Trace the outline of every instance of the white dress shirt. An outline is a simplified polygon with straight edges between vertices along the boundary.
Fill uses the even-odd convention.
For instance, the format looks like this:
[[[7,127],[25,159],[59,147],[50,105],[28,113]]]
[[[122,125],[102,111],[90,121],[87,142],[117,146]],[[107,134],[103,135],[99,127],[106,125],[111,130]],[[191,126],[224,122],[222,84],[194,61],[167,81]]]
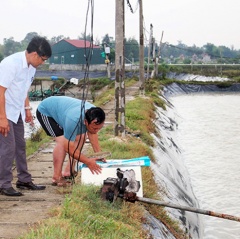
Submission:
[[[26,58],[25,51],[19,52],[11,55],[2,60],[0,64],[0,85],[6,88],[5,95],[6,102],[5,106],[7,118],[15,123],[17,123],[20,113],[21,113],[24,120],[25,116],[25,112],[24,108],[25,100],[27,96],[30,85],[31,86],[36,70],[32,65],[28,66]]]

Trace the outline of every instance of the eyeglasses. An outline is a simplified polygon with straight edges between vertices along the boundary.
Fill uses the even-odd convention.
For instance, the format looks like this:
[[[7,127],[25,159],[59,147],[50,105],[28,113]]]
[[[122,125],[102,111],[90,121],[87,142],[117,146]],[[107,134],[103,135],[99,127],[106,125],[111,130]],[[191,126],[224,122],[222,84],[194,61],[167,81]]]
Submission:
[[[47,57],[46,59],[39,55],[38,55],[44,63],[46,61],[49,59]]]

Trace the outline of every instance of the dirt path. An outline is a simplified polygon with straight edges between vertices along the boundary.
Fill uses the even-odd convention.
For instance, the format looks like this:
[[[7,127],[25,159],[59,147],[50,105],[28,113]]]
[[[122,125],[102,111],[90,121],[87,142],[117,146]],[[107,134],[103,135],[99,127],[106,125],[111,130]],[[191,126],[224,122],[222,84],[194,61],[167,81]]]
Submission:
[[[53,169],[52,157],[52,153],[54,146],[54,140],[49,145],[30,157],[29,156],[28,165],[29,171],[32,175],[33,179],[36,184],[41,184],[46,185],[46,190],[42,191],[29,191],[23,190],[24,196],[20,197],[8,197],[0,194],[0,239],[14,239],[25,233],[35,224],[49,217],[49,213],[51,208],[58,206],[62,203],[65,196],[65,194],[59,192],[57,188],[51,185],[51,181]],[[105,104],[103,108],[106,113],[106,120],[107,124],[112,124],[114,121],[114,100]],[[138,86],[136,83],[135,85],[126,89],[126,102],[133,99],[138,93]],[[13,185],[15,188],[16,176],[16,171],[14,168],[14,178]]]

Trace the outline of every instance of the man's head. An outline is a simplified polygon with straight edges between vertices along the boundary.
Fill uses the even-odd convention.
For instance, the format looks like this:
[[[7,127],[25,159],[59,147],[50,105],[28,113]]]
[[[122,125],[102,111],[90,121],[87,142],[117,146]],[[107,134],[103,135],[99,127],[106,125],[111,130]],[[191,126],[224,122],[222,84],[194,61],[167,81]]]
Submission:
[[[26,49],[28,53],[36,52],[40,57],[45,57],[47,58],[51,57],[52,53],[51,47],[49,43],[44,37],[37,36],[33,37]]]
[[[35,67],[37,67],[42,64],[50,57],[51,57],[52,53],[51,47],[49,43],[44,37],[36,36],[32,38],[32,39],[28,45],[26,50],[28,54],[27,55],[28,64],[30,64]],[[32,57],[29,57],[30,56]]]
[[[105,112],[99,107],[93,107],[89,109],[88,109],[85,114],[85,124],[87,128],[87,130],[91,133],[95,134],[96,133],[103,127],[105,119]]]

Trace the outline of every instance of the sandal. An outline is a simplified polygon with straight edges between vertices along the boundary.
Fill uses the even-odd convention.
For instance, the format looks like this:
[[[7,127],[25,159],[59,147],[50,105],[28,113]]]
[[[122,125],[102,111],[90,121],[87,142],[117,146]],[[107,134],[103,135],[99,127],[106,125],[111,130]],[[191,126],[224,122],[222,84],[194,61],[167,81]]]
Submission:
[[[78,172],[76,171],[74,171],[73,176],[69,175],[62,176],[64,179],[69,180],[70,179],[71,181],[71,179],[76,177],[78,174]]]
[[[61,178],[57,180],[56,179],[52,179],[52,186],[64,187],[68,187],[71,186],[72,182],[71,184],[71,181],[67,180],[66,179],[62,177],[63,178]]]

